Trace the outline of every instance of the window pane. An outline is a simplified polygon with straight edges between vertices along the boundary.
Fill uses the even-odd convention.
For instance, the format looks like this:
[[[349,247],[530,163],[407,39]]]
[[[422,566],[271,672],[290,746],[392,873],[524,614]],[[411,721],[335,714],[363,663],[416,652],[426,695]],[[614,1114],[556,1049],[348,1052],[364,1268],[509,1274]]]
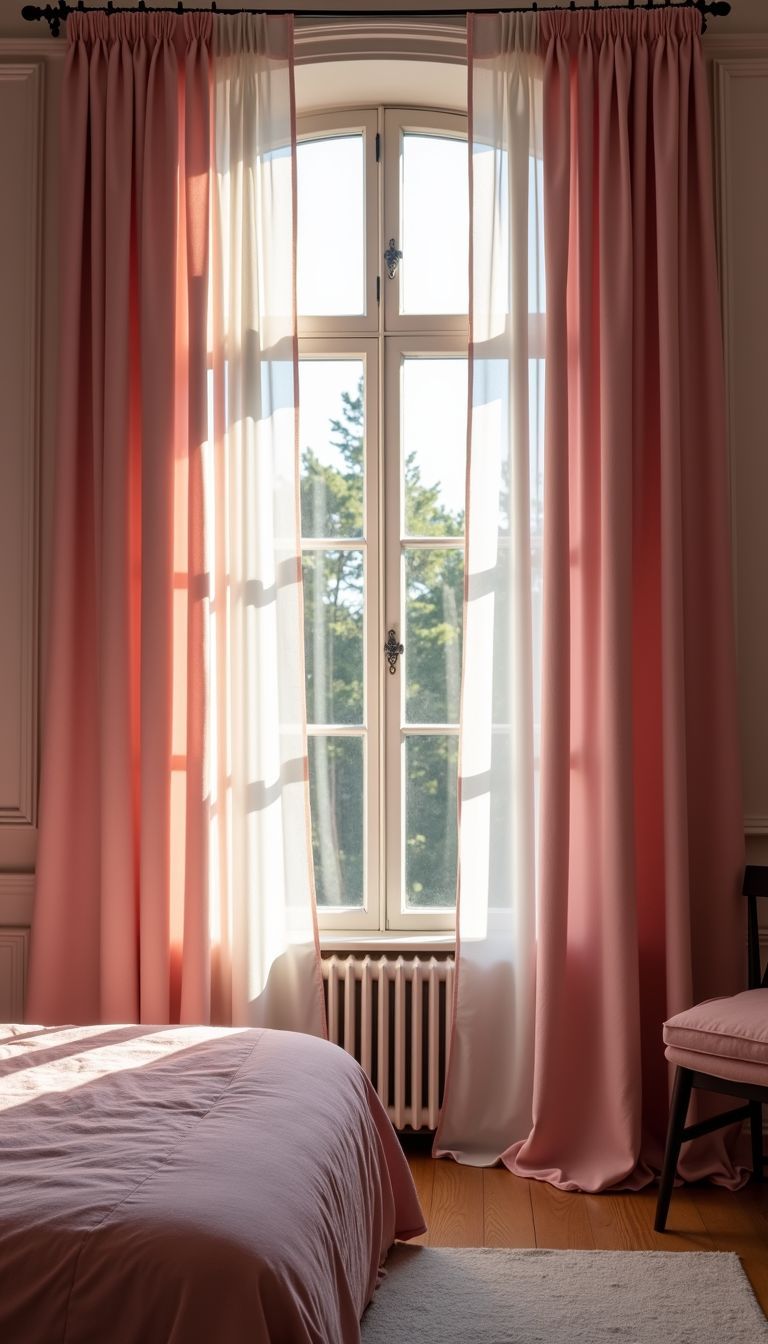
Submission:
[[[362,315],[365,309],[364,264],[364,166],[362,133],[320,138],[299,142],[297,149],[297,303],[299,316],[336,315]]]
[[[468,158],[466,141],[404,132],[402,139],[402,241],[398,244],[403,253],[401,268],[401,310],[407,314],[462,314],[468,312]]]
[[[494,259],[494,328],[502,315],[510,312],[510,204],[507,151],[479,140],[473,143],[473,172],[476,202],[498,201],[500,205],[494,233],[489,233],[483,241],[487,247],[492,247]],[[543,231],[543,160],[532,155],[528,159],[528,181],[527,274],[528,310],[530,314],[543,314],[546,310],[545,255]],[[477,212],[482,215],[482,205]]]
[[[462,550],[413,549],[407,551],[405,557],[405,654],[404,661],[406,705],[406,722],[411,723],[458,723],[461,664],[462,609],[464,561]]]
[[[406,785],[405,812],[405,908],[410,909],[426,906],[455,907],[457,854],[457,737],[453,735],[408,736],[405,743]]]
[[[402,367],[402,460],[406,534],[412,536],[461,536],[464,526],[467,422],[467,360],[454,358],[405,358]]]
[[[302,535],[315,538],[359,537],[363,535],[364,489],[364,400],[363,365],[361,360],[307,360],[300,360],[299,371]]]
[[[309,737],[310,798],[312,822],[312,836],[317,902],[321,907],[348,906],[362,908],[364,904],[364,853],[363,830],[364,791],[363,740],[358,737]]]
[[[308,722],[318,724],[363,724],[363,628],[364,562],[362,550],[307,551],[303,554],[305,654]]]

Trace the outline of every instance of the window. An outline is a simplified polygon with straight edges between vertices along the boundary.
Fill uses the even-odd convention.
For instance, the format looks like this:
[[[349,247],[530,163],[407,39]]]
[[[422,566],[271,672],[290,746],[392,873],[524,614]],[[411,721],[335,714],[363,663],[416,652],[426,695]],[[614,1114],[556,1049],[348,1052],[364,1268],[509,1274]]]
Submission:
[[[300,432],[306,664],[313,844],[321,928],[342,931],[451,929],[454,925],[457,845],[456,802],[463,573],[464,490],[466,449],[468,221],[466,119],[459,115],[382,108],[299,119],[297,288],[300,340]],[[390,630],[405,652],[390,665],[383,648]],[[392,277],[382,256],[392,240]]]

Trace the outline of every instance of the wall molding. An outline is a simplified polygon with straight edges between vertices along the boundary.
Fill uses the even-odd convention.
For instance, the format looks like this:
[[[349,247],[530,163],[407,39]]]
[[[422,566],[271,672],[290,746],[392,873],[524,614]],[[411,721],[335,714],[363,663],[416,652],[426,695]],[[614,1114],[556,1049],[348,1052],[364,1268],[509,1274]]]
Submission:
[[[35,873],[0,873],[0,927],[21,925],[30,926],[32,922],[35,882]]]
[[[68,44],[65,38],[56,39],[42,36],[38,38],[0,38],[0,61],[10,58],[29,58],[37,60],[43,60],[52,58],[61,59],[66,55]]]
[[[0,1021],[19,1022],[24,1021],[24,1013],[29,947],[31,932],[35,878],[34,873],[0,873]]]
[[[741,33],[719,31],[715,32],[711,31],[703,35],[702,42],[704,54],[707,60],[713,62],[734,60],[746,60],[768,56],[768,32]]]
[[[382,60],[420,60],[465,64],[467,57],[465,20],[462,15],[453,21],[440,16],[430,19],[425,16],[413,17],[402,15],[391,18],[352,19],[336,18],[320,21],[315,18],[302,19],[301,12],[296,10],[295,57],[297,65],[323,61],[335,61],[369,59]]]
[[[18,755],[18,780],[14,796],[0,799],[0,825],[31,826],[36,825],[38,776],[39,542],[41,341],[42,198],[44,61],[1,59],[5,53],[0,52],[0,99],[5,85],[22,85],[22,91],[15,110],[19,128],[29,138],[25,146],[26,179],[19,183],[26,226],[24,251],[13,262],[24,278],[25,309],[18,341],[23,351],[23,384],[20,390],[23,428],[19,440],[9,448],[19,454],[20,574],[21,578],[19,630],[15,632],[19,650]]]
[[[7,1022],[22,1022],[24,1017],[29,939],[29,929],[25,927],[0,927],[0,1019]]]

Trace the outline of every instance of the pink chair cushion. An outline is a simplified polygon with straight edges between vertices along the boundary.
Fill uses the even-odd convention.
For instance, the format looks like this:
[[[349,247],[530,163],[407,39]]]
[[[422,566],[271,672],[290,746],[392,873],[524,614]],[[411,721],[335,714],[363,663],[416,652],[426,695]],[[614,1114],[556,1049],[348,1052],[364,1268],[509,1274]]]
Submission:
[[[664,1024],[663,1033],[667,1059],[681,1066],[735,1081],[752,1082],[768,1087],[768,988],[746,991],[734,996],[706,1001],[671,1018]]]

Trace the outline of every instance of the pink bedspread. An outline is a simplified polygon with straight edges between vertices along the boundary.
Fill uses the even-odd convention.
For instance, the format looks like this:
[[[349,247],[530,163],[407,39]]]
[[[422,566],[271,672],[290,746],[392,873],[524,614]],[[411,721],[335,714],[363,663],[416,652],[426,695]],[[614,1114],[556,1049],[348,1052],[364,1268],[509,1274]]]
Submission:
[[[373,1293],[380,1264],[395,1237],[410,1238],[425,1228],[408,1168],[385,1113],[365,1076],[352,1058],[331,1044],[300,1034],[254,1030],[134,1026],[51,1029],[0,1026],[0,1339],[5,1344],[260,1344],[344,1344],[359,1340],[359,1318]]]

